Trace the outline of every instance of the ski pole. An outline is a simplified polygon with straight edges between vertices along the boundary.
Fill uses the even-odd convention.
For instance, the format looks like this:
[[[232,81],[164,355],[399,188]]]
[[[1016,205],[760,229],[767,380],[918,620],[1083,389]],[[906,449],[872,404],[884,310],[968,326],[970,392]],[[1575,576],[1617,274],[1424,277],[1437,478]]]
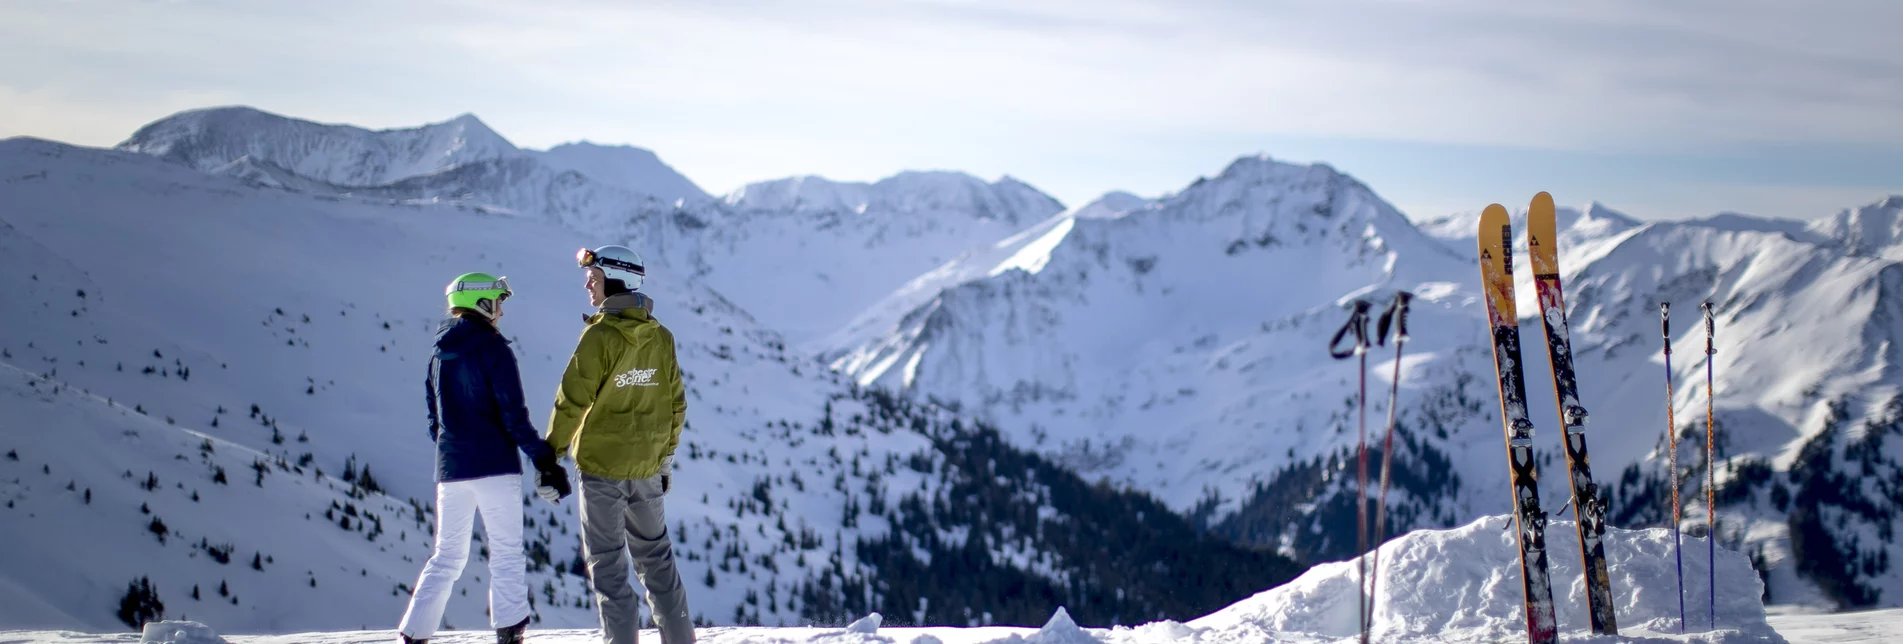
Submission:
[[[1366,494],[1366,434],[1365,419],[1366,397],[1366,355],[1369,345],[1367,330],[1368,313],[1372,305],[1364,300],[1357,299],[1352,304],[1353,308],[1349,320],[1331,339],[1329,350],[1332,357],[1341,360],[1352,356],[1359,358],[1359,391],[1357,399],[1359,431],[1357,451],[1358,472],[1357,481],[1357,543],[1356,556],[1359,575],[1357,605],[1362,644],[1369,644],[1369,598],[1365,594],[1367,587],[1367,574],[1365,552],[1367,548]],[[1354,337],[1353,349],[1343,350],[1341,344],[1351,332]]]
[[[1401,375],[1401,361],[1404,344],[1408,339],[1406,320],[1412,294],[1406,291],[1399,291],[1387,310],[1380,316],[1377,326],[1376,338],[1378,343],[1385,345],[1390,328],[1395,331],[1395,359],[1394,372],[1391,382],[1390,400],[1381,461],[1378,497],[1373,535],[1375,547],[1372,556],[1369,586],[1369,617],[1370,627],[1376,600],[1379,575],[1379,546],[1385,538],[1385,513],[1393,450],[1392,441],[1396,420],[1396,409],[1398,402],[1398,385]]]
[[[1669,477],[1671,481],[1674,548],[1677,570],[1677,578],[1679,595],[1680,633],[1685,629],[1683,584],[1682,555],[1679,527],[1680,520],[1679,485],[1677,467],[1678,458],[1676,429],[1673,410],[1672,375],[1670,363],[1671,349],[1671,338],[1669,330],[1669,302],[1661,302],[1660,306],[1666,376],[1666,401],[1668,424],[1667,430],[1668,448],[1671,451]]]
[[[1714,342],[1715,324],[1712,304],[1707,300],[1702,305],[1706,333],[1707,395],[1707,476],[1706,490],[1708,515],[1708,535],[1709,600],[1710,629],[1715,631],[1715,545],[1717,525],[1715,521],[1715,463],[1713,459],[1715,451],[1715,437],[1713,407],[1713,364],[1715,353]]]

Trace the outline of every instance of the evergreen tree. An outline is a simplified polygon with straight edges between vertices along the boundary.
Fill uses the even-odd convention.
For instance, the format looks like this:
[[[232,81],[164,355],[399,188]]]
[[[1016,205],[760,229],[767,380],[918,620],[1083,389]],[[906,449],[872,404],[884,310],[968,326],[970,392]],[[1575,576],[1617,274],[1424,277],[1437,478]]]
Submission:
[[[147,622],[163,620],[165,607],[148,578],[143,577],[129,584],[126,593],[122,596],[117,614],[121,622],[136,630],[141,629]]]

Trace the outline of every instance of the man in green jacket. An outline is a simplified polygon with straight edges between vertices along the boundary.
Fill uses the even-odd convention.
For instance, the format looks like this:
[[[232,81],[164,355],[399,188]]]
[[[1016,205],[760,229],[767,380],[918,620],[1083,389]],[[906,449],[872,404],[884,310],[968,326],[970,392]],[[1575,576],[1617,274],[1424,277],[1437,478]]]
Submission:
[[[600,310],[590,317],[558,390],[547,441],[557,454],[572,455],[580,470],[582,538],[606,644],[636,644],[639,610],[638,599],[627,577],[627,553],[646,592],[651,613],[665,644],[689,644],[695,637],[684,586],[676,567],[663,510],[663,498],[671,488],[672,460],[685,421],[686,399],[671,332],[650,315],[654,301],[638,291],[646,271],[639,255],[621,245],[579,251],[578,262],[586,271],[591,304]],[[537,490],[547,499],[556,490]]]

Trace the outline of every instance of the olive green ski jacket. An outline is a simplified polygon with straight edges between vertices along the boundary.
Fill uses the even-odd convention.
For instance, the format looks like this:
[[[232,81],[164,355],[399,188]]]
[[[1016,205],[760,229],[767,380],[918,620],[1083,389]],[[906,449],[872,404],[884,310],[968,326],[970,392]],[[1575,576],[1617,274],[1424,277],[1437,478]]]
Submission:
[[[664,462],[676,449],[685,420],[686,400],[672,333],[647,312],[653,300],[632,294],[613,296],[600,313],[590,316],[558,389],[547,440],[557,454],[572,454],[581,472],[603,478],[629,480],[650,478],[660,473]]]

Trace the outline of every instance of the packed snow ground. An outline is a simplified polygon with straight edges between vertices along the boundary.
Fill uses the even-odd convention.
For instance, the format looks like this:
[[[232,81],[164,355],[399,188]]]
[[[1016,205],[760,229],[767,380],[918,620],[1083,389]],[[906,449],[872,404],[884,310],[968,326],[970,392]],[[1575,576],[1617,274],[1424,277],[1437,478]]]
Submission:
[[[1746,557],[1731,550],[1718,550],[1715,629],[1708,628],[1706,576],[1710,570],[1701,539],[1684,538],[1684,591],[1688,633],[1679,634],[1672,533],[1662,529],[1609,531],[1607,541],[1622,637],[1594,636],[1586,632],[1583,590],[1570,524],[1554,522],[1548,534],[1562,642],[1878,642],[1903,633],[1903,610],[1847,615],[1788,615],[1769,620],[1759,600],[1763,586]],[[1355,640],[1357,568],[1352,561],[1319,565],[1294,581],[1188,623],[1167,621],[1107,629],[1079,628],[1061,608],[1043,628],[880,628],[872,616],[845,627],[757,628],[702,628],[699,641],[714,643],[759,642],[833,644],[907,643],[930,644],[1029,643],[1040,644],[1234,644],[1272,642],[1323,643]],[[1489,516],[1455,529],[1414,531],[1380,548],[1383,563],[1376,588],[1375,639],[1382,642],[1513,642],[1525,637],[1515,534],[1501,528],[1509,517]],[[301,642],[332,644],[389,641],[390,630],[233,637],[231,642],[255,644]],[[0,633],[0,642],[137,642],[135,635],[101,635],[42,631]],[[599,637],[593,629],[534,630],[530,639],[551,644],[593,642]],[[491,631],[462,631],[438,635],[438,642],[487,642],[494,636]],[[153,638],[157,641],[196,644],[197,640]]]
[[[776,644],[1056,644],[1078,643],[1133,644],[1156,642],[1197,642],[1213,644],[1227,640],[1193,638],[1194,629],[1178,624],[1165,622],[1128,629],[1081,629],[1084,639],[1060,639],[1069,629],[985,628],[883,628],[872,634],[856,634],[840,628],[704,628],[697,631],[698,641],[707,644],[771,643]],[[1767,621],[1790,644],[1875,644],[1903,641],[1903,608],[1855,613],[1774,615]],[[351,631],[347,632],[225,637],[232,644],[380,644],[391,640],[391,631]],[[0,632],[0,641],[9,644],[98,644],[142,642],[138,633],[103,634],[39,631]],[[538,644],[592,644],[600,640],[596,630],[532,630],[528,638]],[[489,631],[440,632],[432,640],[444,644],[486,644],[495,640]],[[1620,638],[1626,641],[1663,642],[1713,642],[1701,633],[1684,636]],[[1606,641],[1611,639],[1561,635],[1564,642]],[[644,641],[658,641],[658,635],[652,629],[643,632]],[[1287,642],[1327,642],[1332,641],[1289,638]],[[1356,638],[1335,638],[1332,642],[1353,642]],[[180,639],[176,644],[197,644]]]

